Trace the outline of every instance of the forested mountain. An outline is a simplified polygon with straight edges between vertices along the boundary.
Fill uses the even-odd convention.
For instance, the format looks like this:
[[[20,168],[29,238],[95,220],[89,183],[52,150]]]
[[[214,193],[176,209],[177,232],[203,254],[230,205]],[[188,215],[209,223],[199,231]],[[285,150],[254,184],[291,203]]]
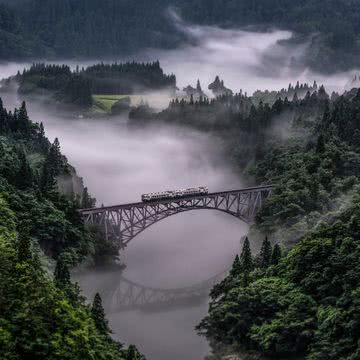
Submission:
[[[72,70],[66,65],[56,65],[40,63],[33,64],[29,69],[22,70],[23,72],[2,81],[3,85],[2,90],[6,91],[8,87],[12,87],[14,80],[18,86],[18,91],[22,96],[27,95],[50,95],[53,99],[66,104],[74,105],[85,108],[89,108],[93,104],[92,94],[108,95],[125,94],[140,94],[147,91],[165,90],[171,92],[175,92],[176,88],[176,78],[174,74],[169,75],[165,74],[160,66],[160,62],[156,61],[151,63],[138,63],[134,62],[105,64],[101,63],[84,68]]]
[[[104,57],[128,54],[150,47],[158,47],[162,48],[175,47],[182,41],[186,40],[186,36],[173,25],[173,21],[168,15],[167,11],[170,6],[178,10],[185,20],[195,23],[218,25],[229,27],[253,25],[258,26],[274,26],[296,31],[302,40],[308,40],[311,34],[310,48],[308,60],[310,65],[322,70],[332,70],[336,68],[344,68],[355,65],[359,54],[359,27],[360,5],[358,1],[338,0],[306,0],[302,2],[287,0],[244,0],[240,1],[226,0],[220,2],[216,0],[140,0],[135,2],[128,0],[26,0],[15,2],[7,2],[12,9],[0,6],[0,54],[3,59],[13,58],[50,56],[63,58],[74,57]]]

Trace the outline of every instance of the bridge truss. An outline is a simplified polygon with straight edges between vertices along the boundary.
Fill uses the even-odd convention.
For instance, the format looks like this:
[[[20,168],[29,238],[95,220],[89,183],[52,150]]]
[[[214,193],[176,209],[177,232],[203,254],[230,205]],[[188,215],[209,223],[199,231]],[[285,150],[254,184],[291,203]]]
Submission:
[[[195,301],[203,301],[207,299],[209,295],[210,289],[224,278],[227,272],[223,272],[203,282],[187,287],[171,289],[167,289],[155,288],[136,283],[123,277],[119,277],[119,282],[117,287],[109,293],[103,294],[103,299],[106,299],[105,304],[107,311],[114,312],[118,312],[137,309],[163,308],[166,306],[182,306],[193,303]]]
[[[267,199],[271,196],[272,186],[263,186],[223,192],[211,193],[206,195],[194,196],[177,199],[165,200],[150,202],[142,202],[122,205],[81,210],[85,224],[100,226],[103,230],[106,240],[116,241],[121,248],[125,248],[131,240],[147,228],[156,223],[170,216],[183,212],[202,209],[217,210],[231,215],[249,224],[253,223],[257,213]]]

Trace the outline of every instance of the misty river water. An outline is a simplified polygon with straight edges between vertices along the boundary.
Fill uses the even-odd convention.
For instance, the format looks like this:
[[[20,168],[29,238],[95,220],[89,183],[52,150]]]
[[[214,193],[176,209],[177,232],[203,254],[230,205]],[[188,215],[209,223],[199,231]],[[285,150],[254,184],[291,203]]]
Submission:
[[[62,148],[100,204],[119,204],[131,201],[138,201],[142,193],[157,190],[181,188],[207,184],[212,191],[235,188],[241,185],[238,176],[231,171],[215,139],[210,139],[205,135],[180,129],[167,129],[129,130],[124,120],[91,120],[61,121],[57,118],[48,118],[45,123],[49,137],[60,136]],[[179,288],[196,284],[226,270],[231,264],[234,256],[239,250],[241,237],[247,228],[238,220],[218,212],[196,211],[174,216],[157,223],[135,238],[121,255],[121,259],[127,266],[122,275],[128,279],[144,285],[159,288]],[[208,342],[196,335],[194,328],[207,311],[207,302],[201,304],[174,310],[146,312],[140,310],[115,313],[111,311],[109,318],[115,337],[125,343],[136,343],[149,360],[181,359],[200,360],[208,353]],[[96,292],[105,293],[105,289],[119,287],[120,273],[85,271],[75,277],[90,300]]]
[[[50,139],[57,135],[61,140],[62,149],[100,204],[120,204],[125,202],[138,201],[142,193],[157,190],[181,188],[191,186],[208,185],[211,191],[240,187],[239,176],[233,173],[226,161],[216,140],[199,133],[182,129],[160,129],[132,130],[127,127],[125,120],[65,120],[49,117],[44,121]],[[217,212],[195,211],[174,216],[157,223],[135,238],[121,255],[121,259],[127,266],[123,273],[126,278],[141,284],[157,288],[180,288],[198,283],[226,270],[231,265],[234,255],[240,250],[240,238],[246,231],[246,226],[236,219]],[[149,360],[181,359],[200,360],[208,353],[208,342],[196,335],[194,328],[207,311],[207,302],[201,304],[173,310],[146,312],[140,310],[115,313],[111,311],[109,318],[115,337],[124,343],[136,343]],[[97,291],[106,296],[105,290],[118,287],[120,273],[108,272],[84,271],[75,277],[90,300]]]

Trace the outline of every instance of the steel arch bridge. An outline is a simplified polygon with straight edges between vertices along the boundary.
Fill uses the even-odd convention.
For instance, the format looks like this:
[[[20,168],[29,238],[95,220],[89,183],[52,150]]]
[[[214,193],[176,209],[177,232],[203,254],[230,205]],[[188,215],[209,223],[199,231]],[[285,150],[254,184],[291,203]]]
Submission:
[[[89,225],[96,225],[101,227],[107,240],[111,240],[117,242],[121,248],[125,248],[131,240],[143,231],[152,225],[170,216],[188,211],[205,209],[210,210],[217,210],[231,215],[249,224],[253,223],[257,213],[267,199],[271,196],[272,190],[272,185],[236,190],[212,193],[205,195],[198,195],[175,199],[133,203],[115,206],[86,209],[80,211],[85,223]]]
[[[209,295],[211,288],[225,277],[227,270],[205,281],[186,287],[170,289],[154,288],[131,281],[122,276],[119,279],[119,284],[115,289],[103,294],[103,299],[105,299],[105,305],[108,311],[113,312],[119,312],[129,310],[161,307],[162,308],[167,305],[172,306],[179,306],[196,301],[204,301]]]

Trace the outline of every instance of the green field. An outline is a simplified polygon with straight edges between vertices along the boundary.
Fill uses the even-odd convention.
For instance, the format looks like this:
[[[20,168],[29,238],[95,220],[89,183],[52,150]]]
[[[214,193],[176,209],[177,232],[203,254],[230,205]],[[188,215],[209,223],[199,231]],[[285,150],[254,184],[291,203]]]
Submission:
[[[93,95],[93,105],[90,111],[93,113],[109,113],[111,112],[111,108],[113,104],[122,99],[129,97],[128,95]]]
[[[172,98],[166,94],[157,93],[152,94],[130,95],[99,95],[101,94],[92,95],[93,100],[93,104],[90,110],[90,113],[97,114],[111,114],[111,107],[118,101],[125,98],[130,98],[131,106],[137,106],[144,102],[148,103],[153,107],[157,109],[161,109],[167,106]]]

